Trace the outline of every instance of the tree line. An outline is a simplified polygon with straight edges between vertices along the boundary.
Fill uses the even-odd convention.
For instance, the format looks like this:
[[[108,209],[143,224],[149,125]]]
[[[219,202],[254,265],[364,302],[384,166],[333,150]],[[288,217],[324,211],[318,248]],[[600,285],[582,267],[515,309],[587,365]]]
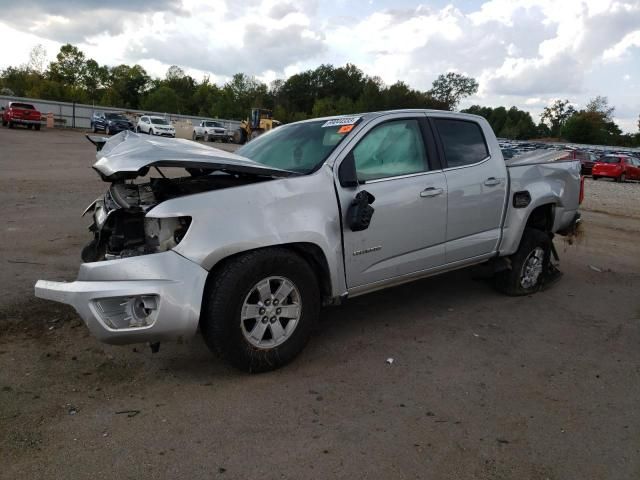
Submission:
[[[101,66],[96,60],[89,58],[76,46],[67,43],[61,47],[54,61],[47,64],[46,52],[41,45],[32,49],[27,64],[0,70],[0,92],[19,96],[143,110],[239,120],[247,117],[250,109],[256,107],[273,109],[275,119],[287,122],[322,116],[401,108],[423,108],[455,110],[461,101],[477,92],[478,84],[474,78],[452,72],[440,75],[427,91],[415,90],[401,80],[388,86],[378,77],[367,75],[352,63],[339,67],[327,64],[266,84],[244,73],[238,73],[220,87],[207,77],[199,82],[176,65],[168,69],[164,78],[153,78],[139,65]],[[613,109],[605,97],[595,97],[584,110],[577,111],[568,100],[559,100],[545,109],[537,126],[529,113],[516,108],[474,106],[462,111],[483,116],[487,119],[498,136],[512,139],[561,138],[580,143],[599,143],[629,145],[640,145],[640,135],[623,135],[612,119]]]

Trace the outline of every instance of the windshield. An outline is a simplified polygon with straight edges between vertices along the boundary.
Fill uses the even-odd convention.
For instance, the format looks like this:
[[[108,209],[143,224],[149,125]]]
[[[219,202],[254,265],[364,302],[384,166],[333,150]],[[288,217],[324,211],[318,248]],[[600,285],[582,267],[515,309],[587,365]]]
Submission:
[[[224,128],[223,125],[219,124],[218,122],[208,121],[209,122],[205,122],[205,126],[208,127],[215,127]]]
[[[124,118],[124,115],[115,113],[108,113],[104,116],[108,119],[111,120],[127,120],[125,116]]]
[[[15,102],[11,104],[12,109],[13,108],[18,108],[22,109],[35,110],[34,106],[29,104],[21,103],[15,103]]]
[[[275,168],[303,173],[310,173],[320,166],[351,129],[338,125],[322,127],[328,121],[322,120],[281,126],[261,136],[242,147],[236,153],[259,163]]]
[[[150,118],[151,123],[157,125],[169,125],[169,124],[166,120],[158,118]]]
[[[613,164],[620,163],[620,158],[616,157],[602,157],[597,161],[601,163],[606,163]]]

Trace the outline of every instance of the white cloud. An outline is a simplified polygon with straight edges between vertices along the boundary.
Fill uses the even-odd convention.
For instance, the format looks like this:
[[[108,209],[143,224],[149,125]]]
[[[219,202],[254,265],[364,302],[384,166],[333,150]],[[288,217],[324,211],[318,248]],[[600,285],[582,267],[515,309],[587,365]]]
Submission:
[[[230,0],[137,0],[32,0],[28,2],[0,1],[4,18],[13,18],[10,26],[0,21],[4,31],[21,40],[0,54],[0,67],[24,63],[29,49],[37,43],[44,43],[52,57],[61,43],[72,42],[101,63],[139,63],[154,75],[163,76],[168,66],[175,63],[199,79],[206,75],[219,83],[240,70],[268,82],[326,63],[354,63],[370,75],[380,76],[387,84],[402,80],[415,88],[428,89],[436,75],[452,70],[473,76],[481,82],[478,95],[464,103],[516,106],[538,113],[552,98],[569,98],[582,105],[595,94],[608,95],[613,103],[620,102],[620,122],[630,125],[640,109],[640,97],[632,80],[640,75],[640,0],[479,0],[474,7],[451,0],[451,4],[439,8],[417,4],[412,8],[399,8],[390,0],[381,0],[367,4],[337,0],[246,0],[240,5]],[[619,92],[620,84],[599,73],[607,65],[621,68],[630,92]]]

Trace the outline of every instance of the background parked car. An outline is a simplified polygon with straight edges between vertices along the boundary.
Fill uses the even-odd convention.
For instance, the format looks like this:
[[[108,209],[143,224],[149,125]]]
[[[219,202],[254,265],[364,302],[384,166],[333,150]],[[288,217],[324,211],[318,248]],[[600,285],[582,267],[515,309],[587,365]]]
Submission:
[[[168,121],[161,117],[144,115],[139,118],[136,130],[139,133],[143,133],[174,138],[176,133],[175,129]]]
[[[599,158],[592,168],[592,177],[595,181],[599,178],[611,178],[619,182],[623,182],[629,179],[640,180],[640,161],[638,158],[626,155],[607,155]]]
[[[234,133],[233,131],[226,128],[221,122],[210,120],[203,120],[198,125],[193,127],[192,138],[194,140],[201,138],[205,141],[212,141],[219,140],[225,142],[233,141]]]
[[[593,166],[597,160],[598,156],[591,152],[584,150],[571,150],[569,157],[576,160],[580,160],[581,164],[581,175],[591,175]]]
[[[31,104],[16,102],[10,102],[6,107],[2,107],[2,125],[12,128],[17,124],[25,125],[29,129],[35,128],[36,130],[40,130],[42,117],[40,112]]]
[[[93,132],[103,131],[108,135],[116,134],[124,130],[133,130],[134,126],[132,122],[128,120],[126,116],[122,113],[102,112],[94,112],[91,121],[91,125]]]

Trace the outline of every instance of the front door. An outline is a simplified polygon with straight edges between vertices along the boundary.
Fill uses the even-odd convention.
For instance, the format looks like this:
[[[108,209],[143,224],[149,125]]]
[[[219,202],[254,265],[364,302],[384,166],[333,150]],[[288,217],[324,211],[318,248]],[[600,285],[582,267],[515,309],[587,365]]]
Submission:
[[[343,188],[338,185],[343,221],[346,278],[348,288],[360,287],[440,266],[444,263],[444,245],[446,229],[447,189],[445,176],[439,168],[433,169],[436,159],[429,158],[425,135],[429,135],[428,126],[424,116],[400,117],[396,115],[388,119],[379,119],[363,133],[350,153],[354,158],[359,184],[357,188]],[[368,228],[361,231],[352,231],[347,222],[349,208],[356,194],[364,190],[376,198],[372,205],[375,210]]]

